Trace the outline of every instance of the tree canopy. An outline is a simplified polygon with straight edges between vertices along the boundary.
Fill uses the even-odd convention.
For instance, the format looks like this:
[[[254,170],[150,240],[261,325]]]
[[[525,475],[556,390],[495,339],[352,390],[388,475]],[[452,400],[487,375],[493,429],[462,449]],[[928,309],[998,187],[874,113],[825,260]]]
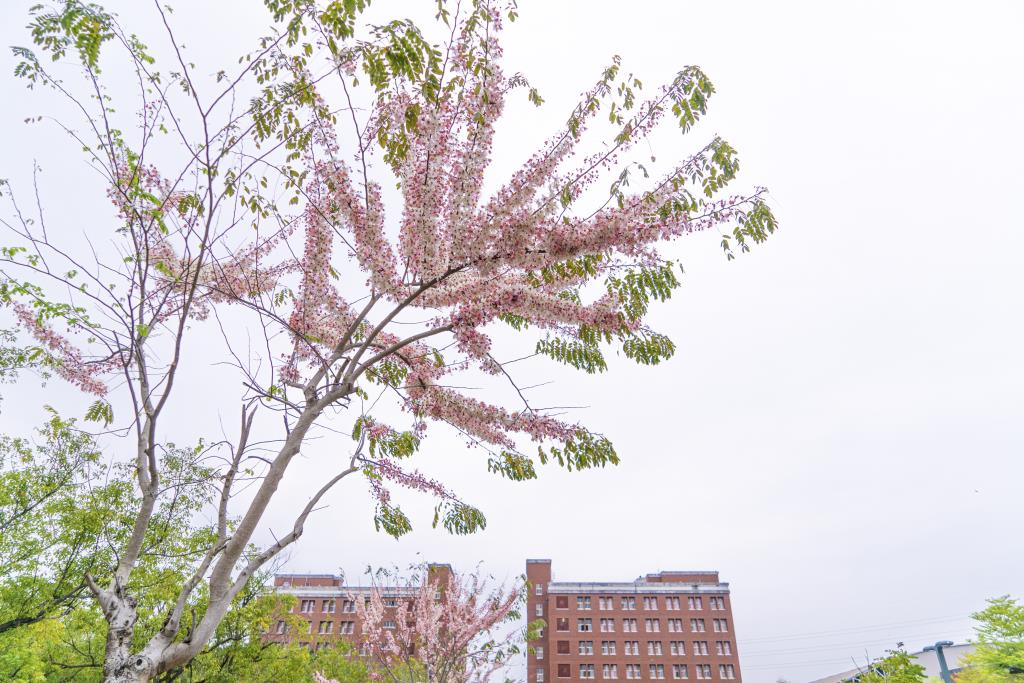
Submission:
[[[6,245],[0,249],[0,301],[18,331],[12,348],[35,349],[15,361],[39,364],[92,401],[83,419],[96,425],[94,437],[132,454],[103,462],[119,477],[118,533],[106,536],[111,554],[91,556],[68,583],[84,582],[107,623],[100,662],[107,683],[154,680],[180,671],[212,648],[251,582],[300,537],[310,515],[341,480],[359,476],[373,495],[376,527],[398,538],[413,525],[391,495],[396,486],[436,497],[434,524],[461,535],[485,528],[485,514],[442,482],[409,465],[430,429],[452,429],[480,456],[480,467],[510,480],[534,479],[543,464],[578,470],[618,463],[611,440],[556,408],[536,405],[516,378],[520,360],[501,352],[498,328],[534,343],[535,354],[592,374],[605,372],[609,349],[645,366],[671,358],[675,344],[645,322],[652,304],[668,300],[680,283],[665,244],[697,232],[716,230],[729,258],[763,241],[777,228],[762,188],[730,192],[740,166],[734,148],[716,136],[657,171],[637,147],[662,125],[689,135],[706,111],[715,87],[701,69],[688,65],[652,93],[615,58],[543,145],[492,191],[483,182],[506,99],[519,91],[538,106],[543,99],[523,76],[505,73],[499,39],[516,6],[487,0],[437,5],[436,23],[425,29],[405,20],[370,23],[361,1],[263,0],[270,31],[229,67],[192,63],[180,34],[189,24],[158,1],[150,12],[163,32],[141,38],[98,4],[66,0],[30,10],[31,48],[16,47],[17,75],[31,89],[56,97],[77,120],[51,119],[99,177],[107,209],[91,217],[83,235],[46,217],[46,187],[31,187],[41,199],[31,214],[19,200],[23,187],[7,185]],[[233,367],[236,396],[205,409],[238,413],[232,440],[178,447],[167,407],[203,401],[180,390],[182,373],[215,365]],[[329,438],[333,454],[322,457],[322,480],[273,543],[256,546],[270,501],[280,499],[285,472],[314,436]],[[481,377],[488,392],[474,395],[464,386]],[[199,341],[199,329],[220,336],[220,346]],[[338,441],[340,415],[353,441]],[[385,404],[401,419],[385,420]]]

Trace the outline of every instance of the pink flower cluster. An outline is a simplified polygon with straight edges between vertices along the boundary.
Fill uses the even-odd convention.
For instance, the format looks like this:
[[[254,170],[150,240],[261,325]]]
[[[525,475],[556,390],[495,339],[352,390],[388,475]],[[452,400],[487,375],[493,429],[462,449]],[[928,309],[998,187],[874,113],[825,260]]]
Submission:
[[[32,334],[35,339],[45,346],[57,362],[55,370],[59,376],[85,392],[100,396],[107,394],[107,386],[96,376],[111,368],[111,363],[98,363],[86,364],[80,351],[69,340],[41,322],[35,314],[25,305],[15,302],[12,307],[20,325]]]
[[[494,630],[512,615],[521,596],[517,589],[507,590],[500,586],[491,589],[479,575],[460,578],[451,573],[445,578],[428,574],[421,580],[396,580],[388,585],[375,585],[366,601],[356,600],[361,618],[360,652],[369,657],[371,676],[376,679],[393,679],[396,673],[415,661],[417,668],[426,668],[428,680],[438,683],[486,683],[506,661],[515,637],[512,633],[496,637]],[[314,675],[316,683],[338,683],[319,674]],[[398,608],[387,603],[396,596],[400,599]]]
[[[407,368],[406,407],[414,414],[451,424],[477,442],[513,449],[517,432],[537,441],[571,439],[579,427],[527,411],[515,414],[444,387],[443,377],[473,364],[492,374],[501,373],[487,327],[509,314],[565,337],[579,336],[581,328],[613,334],[641,327],[641,321],[625,321],[618,296],[608,293],[582,301],[586,286],[623,261],[654,263],[660,261],[656,248],[666,241],[691,232],[709,229],[740,216],[750,197],[736,197],[703,205],[701,212],[662,209],[678,192],[680,179],[694,174],[705,150],[675,168],[650,190],[627,196],[623,201],[579,217],[570,212],[571,204],[664,119],[673,102],[684,98],[693,78],[688,71],[633,109],[625,133],[604,151],[582,156],[569,170],[564,170],[606,98],[614,96],[617,65],[583,96],[569,123],[488,199],[480,195],[497,124],[513,82],[500,70],[500,17],[491,12],[486,31],[464,29],[449,50],[446,78],[457,86],[430,100],[417,91],[398,91],[378,100],[363,135],[354,168],[337,158],[338,144],[330,131],[323,132],[324,153],[310,163],[305,251],[299,265],[302,291],[291,317],[296,336],[295,362],[286,368],[289,377],[301,377],[299,362],[348,357],[335,344],[352,336],[355,313],[342,294],[352,278],[329,279],[329,271],[344,272],[339,260],[343,251],[365,276],[370,293],[398,306],[431,312],[428,329],[449,331],[461,359],[434,363],[435,347],[416,341],[389,358]],[[395,241],[388,236],[379,185],[365,173],[372,166],[375,131],[395,131],[406,127],[409,148],[396,167],[403,203]],[[538,285],[537,274],[574,258],[601,256],[589,272],[552,278]],[[388,326],[369,343],[373,352],[403,344],[398,327]],[[418,111],[416,126],[407,128],[408,111]],[[366,320],[364,331],[376,323]]]

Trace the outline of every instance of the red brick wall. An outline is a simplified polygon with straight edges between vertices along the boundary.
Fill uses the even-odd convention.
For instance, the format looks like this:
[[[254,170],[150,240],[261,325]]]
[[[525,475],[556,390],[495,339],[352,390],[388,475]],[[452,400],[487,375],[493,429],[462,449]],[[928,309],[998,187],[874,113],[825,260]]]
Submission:
[[[679,584],[678,591],[644,593],[642,581],[635,584],[635,592],[622,592],[632,585],[627,582],[618,586],[616,591],[600,592],[600,587],[585,588],[584,592],[564,593],[557,586],[551,587],[551,562],[528,561],[527,577],[531,584],[527,607],[529,620],[543,618],[547,624],[542,637],[531,644],[533,650],[527,654],[527,683],[537,683],[537,671],[543,671],[543,683],[567,683],[580,680],[580,664],[594,665],[594,681],[608,680],[602,676],[602,664],[617,665],[617,681],[628,681],[625,668],[631,664],[640,666],[640,681],[651,681],[649,665],[663,665],[665,681],[673,681],[673,665],[687,665],[687,681],[708,680],[721,681],[720,665],[732,665],[736,682],[741,680],[738,652],[728,588],[723,584],[721,592],[707,590],[718,583],[718,573],[667,572],[643,577],[646,582],[657,584]],[[699,679],[696,672],[699,665],[711,665],[711,679]],[[625,641],[639,642],[639,654],[626,656]],[[685,655],[671,655],[671,641],[683,641]],[[601,633],[601,619],[614,619],[615,631]],[[637,632],[624,632],[623,619],[637,619]],[[682,632],[669,632],[668,619],[682,619]],[[645,632],[646,619],[657,619],[660,628],[659,632]],[[635,610],[622,610],[622,597],[636,598]],[[580,641],[593,641],[593,654],[580,654]],[[615,654],[602,655],[602,641],[615,642]],[[731,654],[717,655],[716,641],[728,642]],[[690,619],[703,619],[705,631],[694,632]],[[657,598],[657,609],[644,609],[644,597]],[[591,632],[579,632],[580,619],[591,619]],[[661,643],[661,654],[648,654],[648,642]],[[708,655],[696,654],[695,642],[707,643]],[[679,598],[680,610],[667,609],[669,597]],[[580,609],[577,597],[590,597],[590,609]],[[723,599],[724,609],[711,610],[712,597]],[[727,632],[714,632],[715,619],[724,620]],[[601,597],[612,599],[612,609],[600,609]],[[689,597],[700,597],[700,608],[689,609]],[[569,676],[559,677],[559,670],[567,666]],[[536,647],[543,647],[543,658],[537,658]],[[701,584],[702,589],[699,593],[693,589],[693,584]],[[557,630],[560,623],[568,627],[566,631]],[[542,589],[539,596],[536,590],[538,584]]]

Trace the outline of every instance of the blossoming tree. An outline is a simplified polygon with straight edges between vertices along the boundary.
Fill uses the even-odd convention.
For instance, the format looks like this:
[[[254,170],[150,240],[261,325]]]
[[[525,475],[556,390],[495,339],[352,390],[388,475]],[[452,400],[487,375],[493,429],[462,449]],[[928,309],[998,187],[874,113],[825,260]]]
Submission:
[[[407,465],[433,423],[455,430],[478,449],[488,470],[515,481],[536,477],[538,462],[582,470],[619,461],[607,437],[531,403],[499,349],[498,327],[535,338],[535,353],[593,374],[607,370],[604,354],[611,347],[642,364],[658,364],[673,354],[673,343],[644,323],[650,303],[667,299],[679,283],[660,246],[693,232],[717,230],[728,255],[765,239],[776,227],[761,189],[727,195],[739,167],[734,148],[716,137],[657,176],[630,160],[635,147],[664,122],[687,134],[705,111],[714,87],[700,69],[688,67],[648,98],[614,60],[551,137],[502,184],[485,192],[484,178],[505,100],[519,89],[537,105],[542,100],[522,76],[503,73],[498,36],[513,11],[488,0],[438,5],[437,21],[446,38],[435,46],[409,21],[366,25],[363,1],[263,0],[273,27],[230,71],[192,65],[173,26],[177,17],[157,1],[151,11],[166,33],[151,49],[102,8],[76,0],[61,0],[56,8],[35,7],[29,28],[36,49],[17,48],[17,77],[63,100],[79,122],[57,122],[98,173],[113,210],[90,218],[85,235],[50,223],[41,209],[30,214],[9,186],[8,245],[0,253],[0,299],[34,347],[45,349],[55,373],[94,400],[85,417],[104,425],[120,452],[129,441],[140,500],[132,529],[109,572],[85,577],[109,624],[104,672],[105,681],[146,681],[183,665],[201,650],[248,579],[301,536],[309,515],[340,480],[361,475],[374,495],[377,527],[400,537],[412,524],[390,496],[394,486],[426,491],[439,499],[434,522],[459,535],[482,528],[485,517],[446,486]],[[235,366],[240,417],[237,436],[204,471],[216,493],[210,539],[155,632],[139,633],[132,572],[151,547],[144,541],[165,488],[163,446],[176,430],[164,418],[170,405],[198,400],[177,392],[184,367],[198,359]],[[325,461],[322,482],[272,544],[256,547],[268,505],[282,493],[283,476],[314,434],[335,435],[330,425],[346,410],[354,421],[354,445],[342,462]],[[456,379],[464,374],[489,376],[514,388],[518,406],[470,398]],[[190,351],[200,327],[220,333],[224,350]],[[391,399],[408,418],[389,425],[373,407]],[[603,146],[586,145],[603,117],[616,129]],[[242,496],[238,490],[242,476],[256,480]],[[400,187],[393,206],[384,188]]]
[[[433,578],[390,579],[385,585],[375,585],[368,601],[360,603],[360,653],[367,658],[372,677],[402,683],[485,683],[519,651],[520,630],[502,627],[508,622],[519,618],[520,591],[488,586],[487,580],[478,573],[461,578],[449,573],[445,579]],[[386,601],[388,595],[403,595],[398,607],[389,607]],[[316,683],[339,683],[319,675]]]

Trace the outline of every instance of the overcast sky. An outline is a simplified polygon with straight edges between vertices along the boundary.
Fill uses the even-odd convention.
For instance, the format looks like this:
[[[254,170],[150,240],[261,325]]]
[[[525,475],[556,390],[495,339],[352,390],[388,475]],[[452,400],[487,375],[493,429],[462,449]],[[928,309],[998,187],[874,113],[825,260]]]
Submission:
[[[689,137],[651,152],[676,158],[719,133],[739,149],[744,185],[767,185],[782,228],[768,243],[728,263],[712,233],[684,239],[669,250],[686,268],[684,286],[652,319],[679,344],[676,358],[654,369],[613,360],[610,372],[595,378],[540,365],[553,397],[584,408],[575,415],[613,438],[623,459],[619,467],[576,474],[546,469],[538,481],[516,484],[494,478],[454,437],[430,434],[420,465],[484,508],[488,529],[465,539],[429,529],[431,500],[403,497],[419,528],[399,542],[374,532],[363,484],[347,482],[312,520],[286,566],[292,571],[361,573],[363,567],[431,560],[470,570],[478,561],[501,579],[520,574],[526,558],[552,558],[555,580],[630,580],[643,573],[672,569],[717,569],[731,585],[744,679],[752,683],[811,680],[846,668],[901,641],[915,649],[939,639],[964,640],[970,633],[969,613],[1001,593],[1024,596],[1024,546],[1021,542],[1024,470],[1024,320],[1022,316],[1024,224],[1018,202],[1024,182],[1023,4],[1015,2],[747,2],[520,0],[521,18],[505,32],[506,72],[522,71],[548,100],[540,110],[516,101],[499,127],[494,166],[508,172],[551,131],[615,53],[649,85],[664,83],[683,65],[700,64],[718,87],[709,116]],[[35,158],[48,170],[53,224],[75,235],[86,229],[73,184],[85,165],[51,142],[54,130],[20,124],[40,108],[18,83],[2,79],[4,150],[0,176],[25,181]],[[209,71],[233,64],[238,46],[267,23],[240,0],[218,3],[178,0],[174,20],[195,54],[216,58]],[[198,431],[237,422],[235,407],[210,399],[216,373],[199,355],[190,357],[194,403],[176,408],[177,425]],[[286,481],[289,499],[274,508],[273,526],[282,529],[321,471],[314,456],[305,456]],[[5,0],[0,9],[0,44],[23,44],[26,1]],[[110,2],[137,33],[159,40],[155,15],[145,3]],[[12,402],[8,391],[0,421],[8,433],[38,422],[37,400]],[[421,15],[428,0],[374,3],[378,13]],[[52,384],[46,400],[59,405],[65,390]]]

